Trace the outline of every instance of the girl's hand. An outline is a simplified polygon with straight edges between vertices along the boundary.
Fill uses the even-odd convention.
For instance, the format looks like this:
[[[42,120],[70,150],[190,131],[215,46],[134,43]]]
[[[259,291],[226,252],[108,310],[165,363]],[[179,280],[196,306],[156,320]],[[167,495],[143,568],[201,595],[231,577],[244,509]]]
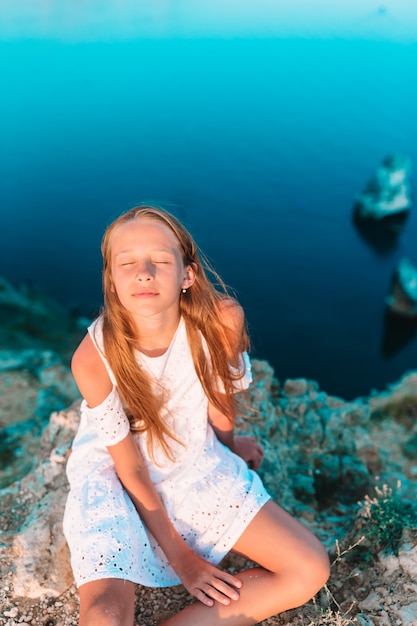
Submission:
[[[234,436],[234,447],[235,453],[241,457],[248,465],[252,469],[256,470],[260,467],[264,454],[263,448],[261,447],[253,437],[247,436]]]
[[[224,605],[229,605],[233,599],[235,601],[239,599],[239,590],[242,585],[241,580],[226,572],[220,570],[192,552],[187,555],[175,569],[187,591],[195,597],[206,606],[212,606],[217,602]]]

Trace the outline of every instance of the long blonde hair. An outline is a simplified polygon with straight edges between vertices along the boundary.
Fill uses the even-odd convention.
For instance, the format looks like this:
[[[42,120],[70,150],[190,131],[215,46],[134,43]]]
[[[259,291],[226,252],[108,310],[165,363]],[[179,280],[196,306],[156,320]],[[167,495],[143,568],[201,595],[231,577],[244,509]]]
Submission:
[[[151,206],[138,206],[122,214],[107,229],[102,239],[104,307],[102,311],[104,347],[106,357],[115,376],[119,392],[128,409],[132,432],[147,432],[149,449],[152,455],[153,444],[158,443],[168,457],[172,458],[167,437],[178,441],[160,416],[161,401],[152,390],[150,378],[136,361],[137,336],[131,316],[121,303],[113,287],[111,268],[111,253],[112,233],[122,224],[144,218],[162,223],[173,232],[178,242],[184,266],[191,266],[195,273],[195,281],[187,293],[180,295],[180,312],[185,322],[188,340],[197,375],[209,400],[233,420],[236,409],[234,386],[236,378],[229,368],[230,356],[234,352],[230,329],[223,323],[220,303],[231,297],[224,283],[199,250],[191,235],[178,219],[163,209]],[[214,382],[217,378],[222,381],[227,401],[220,406]],[[246,350],[250,346],[245,326],[241,338],[241,349]],[[205,339],[211,359],[210,367],[202,342],[202,335]]]

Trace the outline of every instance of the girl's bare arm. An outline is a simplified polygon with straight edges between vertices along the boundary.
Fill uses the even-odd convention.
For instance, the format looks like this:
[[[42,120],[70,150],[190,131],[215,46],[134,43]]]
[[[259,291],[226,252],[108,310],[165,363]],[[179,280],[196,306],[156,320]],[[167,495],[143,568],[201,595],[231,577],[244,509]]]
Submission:
[[[209,420],[214,431],[215,431],[217,438],[245,461],[251,469],[257,470],[260,467],[264,454],[263,448],[258,443],[254,437],[248,436],[240,436],[234,434],[234,421],[230,419],[213,404],[209,402]],[[222,401],[222,394],[218,394],[218,400]]]
[[[225,394],[217,393],[216,396],[218,406],[209,401],[208,415],[211,425],[217,436],[220,441],[245,460],[252,469],[258,469],[261,463],[264,454],[263,449],[253,437],[241,436],[234,435],[234,420],[227,416],[230,414],[228,399]],[[228,356],[231,365],[235,367],[238,365],[242,349],[241,344],[241,337],[244,320],[244,313],[242,308],[238,304],[231,300],[226,300],[221,303],[221,312],[223,320],[229,331],[229,338],[232,348],[232,352]],[[225,409],[218,408],[223,406]]]

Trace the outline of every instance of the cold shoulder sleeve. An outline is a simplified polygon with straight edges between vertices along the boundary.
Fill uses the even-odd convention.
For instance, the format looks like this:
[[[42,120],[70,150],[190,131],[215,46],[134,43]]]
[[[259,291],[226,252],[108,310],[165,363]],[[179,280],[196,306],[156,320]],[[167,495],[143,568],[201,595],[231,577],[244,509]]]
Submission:
[[[245,390],[249,387],[253,380],[252,376],[250,359],[248,353],[245,351],[240,354],[238,367],[235,367],[229,364],[229,369],[232,376],[234,378],[233,382],[234,394]],[[215,384],[215,389],[220,393],[224,393],[225,390],[223,382],[220,377],[216,377]]]
[[[123,407],[117,390],[114,386],[110,393],[101,404],[91,409],[84,399],[81,405],[81,409],[88,419],[94,423],[100,441],[106,446],[111,446],[115,445],[124,439],[128,434],[130,430],[130,424]]]
[[[238,377],[239,375],[242,376],[234,381],[234,386],[235,392],[246,390],[253,381],[250,358],[246,351],[241,353],[239,359],[239,367],[228,366],[232,374],[232,375]]]

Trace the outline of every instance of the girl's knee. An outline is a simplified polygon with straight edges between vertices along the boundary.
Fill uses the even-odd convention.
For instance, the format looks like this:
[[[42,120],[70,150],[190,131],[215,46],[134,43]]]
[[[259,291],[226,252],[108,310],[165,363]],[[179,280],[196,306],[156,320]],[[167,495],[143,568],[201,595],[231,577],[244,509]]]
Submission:
[[[114,607],[94,605],[81,612],[79,626],[121,626],[125,624],[123,613],[113,608]]]
[[[322,588],[326,583],[330,575],[330,563],[329,556],[324,546],[320,545],[320,548],[316,556],[314,564],[313,569],[318,586],[318,590]]]
[[[286,577],[289,585],[292,589],[297,605],[301,605],[315,596],[326,583],[330,574],[330,563],[328,554],[323,545],[317,541],[312,549],[305,552],[294,557],[293,562],[288,562],[284,570],[279,566],[277,570],[277,582],[279,585],[282,580],[282,576]]]
[[[82,591],[80,588],[80,617],[79,626],[132,626],[134,619],[134,588],[130,582],[123,585],[124,581],[118,581],[110,584],[108,582],[93,584],[90,587],[86,586]]]
[[[134,611],[121,603],[105,601],[99,602],[99,601],[87,607],[81,608],[79,626],[133,626],[133,615]]]
[[[299,564],[298,579],[303,589],[303,595],[305,595],[305,600],[311,599],[327,582],[330,574],[330,563],[328,554],[324,547],[320,543],[319,546],[306,558]]]

